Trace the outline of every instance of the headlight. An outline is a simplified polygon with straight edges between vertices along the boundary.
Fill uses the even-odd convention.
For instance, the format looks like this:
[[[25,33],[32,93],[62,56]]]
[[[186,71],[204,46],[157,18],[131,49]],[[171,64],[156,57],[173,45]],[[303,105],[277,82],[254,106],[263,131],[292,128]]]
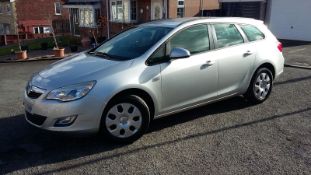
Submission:
[[[96,83],[96,81],[89,81],[91,82],[87,82],[73,85],[64,87],[57,89],[53,90],[47,95],[46,99],[53,100],[57,100],[65,102],[76,100],[81,98],[87,95],[94,86]]]

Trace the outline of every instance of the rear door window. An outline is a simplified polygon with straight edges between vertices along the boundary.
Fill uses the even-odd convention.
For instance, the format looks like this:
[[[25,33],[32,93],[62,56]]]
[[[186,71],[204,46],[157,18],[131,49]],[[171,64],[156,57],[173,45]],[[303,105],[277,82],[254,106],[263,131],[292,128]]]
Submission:
[[[241,28],[247,37],[249,41],[254,41],[261,40],[265,38],[265,35],[256,27],[252,25],[242,24],[244,25],[240,25]]]
[[[234,24],[216,24],[212,25],[214,26],[216,37],[216,42],[217,48],[222,48],[231,46],[239,44],[244,43],[244,40],[241,34]]]

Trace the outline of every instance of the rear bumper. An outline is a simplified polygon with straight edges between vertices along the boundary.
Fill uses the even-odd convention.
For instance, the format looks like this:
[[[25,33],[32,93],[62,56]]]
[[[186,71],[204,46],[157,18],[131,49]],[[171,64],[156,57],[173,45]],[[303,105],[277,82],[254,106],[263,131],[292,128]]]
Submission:
[[[282,53],[280,53],[279,57],[275,63],[275,75],[274,79],[278,79],[280,76],[284,71],[285,63],[285,59]]]
[[[277,80],[281,75],[282,73],[283,75],[284,69],[280,70],[282,71],[277,72],[274,79]]]

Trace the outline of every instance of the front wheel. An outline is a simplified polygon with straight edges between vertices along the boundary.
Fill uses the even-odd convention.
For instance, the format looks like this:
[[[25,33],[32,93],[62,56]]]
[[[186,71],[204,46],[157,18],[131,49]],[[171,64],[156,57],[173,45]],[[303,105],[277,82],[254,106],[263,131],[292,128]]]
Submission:
[[[248,89],[247,93],[245,95],[250,101],[256,104],[264,102],[269,96],[272,90],[273,84],[273,78],[272,74],[270,70],[266,68],[262,68],[258,69],[253,77]]]
[[[129,143],[134,141],[141,137],[147,130],[149,126],[150,120],[150,116],[149,109],[145,102],[138,96],[131,95],[120,98],[114,100],[108,105],[103,114],[101,124],[101,129],[104,133],[107,136],[113,140],[119,142],[125,142]]]

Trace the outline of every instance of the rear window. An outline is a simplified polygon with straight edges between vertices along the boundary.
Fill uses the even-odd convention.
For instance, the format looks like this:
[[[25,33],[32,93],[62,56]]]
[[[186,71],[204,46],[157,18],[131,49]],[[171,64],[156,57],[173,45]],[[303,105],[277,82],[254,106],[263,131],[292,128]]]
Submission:
[[[265,36],[257,27],[250,25],[246,25],[246,24],[244,25],[240,25],[241,29],[243,30],[247,37],[249,41],[254,41],[261,40],[265,38]]]

